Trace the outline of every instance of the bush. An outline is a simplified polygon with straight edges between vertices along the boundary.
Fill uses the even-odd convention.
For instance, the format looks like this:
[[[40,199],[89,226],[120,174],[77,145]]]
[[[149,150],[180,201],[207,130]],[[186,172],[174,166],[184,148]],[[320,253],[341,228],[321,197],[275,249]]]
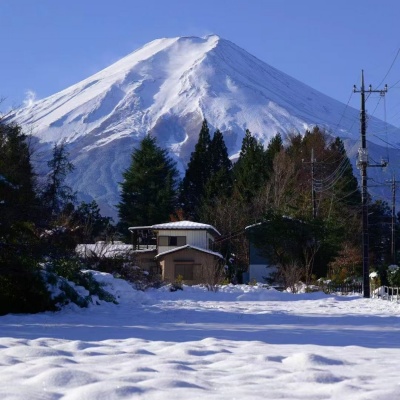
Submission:
[[[0,315],[4,315],[8,313],[33,313],[42,312],[48,310],[56,310],[55,302],[51,298],[51,294],[47,289],[46,284],[42,278],[38,268],[31,264],[32,260],[26,260],[15,258],[7,262],[2,261],[0,267]]]
[[[104,290],[103,285],[96,281],[91,273],[87,271],[83,271],[85,267],[76,257],[69,258],[60,258],[46,263],[45,267],[46,271],[47,283],[57,288],[62,292],[53,297],[57,304],[64,305],[72,302],[81,307],[86,307],[93,302],[93,296],[97,296],[101,300],[117,304],[115,297],[111,294]],[[84,296],[77,291],[74,285],[83,287],[89,293]]]
[[[391,265],[388,267],[387,274],[387,279],[390,286],[395,287],[400,287],[400,267],[396,265]]]
[[[150,287],[157,288],[161,287],[163,283],[160,279],[159,274],[154,274],[143,269],[138,266],[137,265],[135,257],[129,256],[118,256],[110,258],[106,257],[99,257],[95,255],[91,257],[87,257],[83,260],[89,269],[110,273],[116,277],[123,279],[131,283],[138,290],[145,290]]]
[[[183,277],[182,275],[178,275],[175,280],[174,283],[171,284],[170,291],[173,292],[177,291],[178,290],[183,290]]]

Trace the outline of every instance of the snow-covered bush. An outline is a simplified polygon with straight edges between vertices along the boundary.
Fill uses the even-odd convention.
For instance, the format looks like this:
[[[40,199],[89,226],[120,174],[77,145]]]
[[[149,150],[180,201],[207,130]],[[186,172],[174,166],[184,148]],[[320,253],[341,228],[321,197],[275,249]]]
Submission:
[[[114,296],[104,290],[103,285],[96,281],[90,272],[84,271],[84,267],[77,258],[61,258],[52,260],[43,265],[44,269],[43,274],[46,280],[54,301],[59,307],[70,303],[74,303],[81,307],[86,307],[97,299],[109,302],[117,303]]]
[[[380,275],[378,271],[372,271],[369,275],[371,286],[372,286],[372,290],[374,290],[380,287],[381,285],[381,279]]]
[[[389,285],[393,287],[400,287],[400,267],[397,265],[390,265],[388,268],[387,273],[387,277]]]
[[[131,283],[138,290],[145,290],[150,287],[160,287],[162,283],[158,274],[152,273],[139,267],[136,259],[134,255],[128,253],[124,254],[117,254],[114,256],[108,256],[100,252],[99,254],[90,254],[85,256],[82,260],[88,268],[94,270],[111,274],[116,277],[123,279]]]

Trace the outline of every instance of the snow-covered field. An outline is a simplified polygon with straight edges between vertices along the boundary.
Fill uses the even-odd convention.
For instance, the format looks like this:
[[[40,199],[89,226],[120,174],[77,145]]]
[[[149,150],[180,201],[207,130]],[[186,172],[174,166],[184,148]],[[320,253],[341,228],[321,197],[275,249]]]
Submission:
[[[111,291],[119,296],[119,305],[104,303],[86,309],[68,308],[56,313],[45,313],[34,315],[9,315],[0,317],[0,399],[80,400],[91,399],[253,399],[400,399],[399,365],[400,361],[400,305],[377,299],[364,299],[358,296],[330,296],[319,293],[294,295],[252,286],[225,286],[217,294],[197,286],[173,293],[161,289],[143,293],[131,289],[126,282],[112,279],[107,275],[101,275]]]

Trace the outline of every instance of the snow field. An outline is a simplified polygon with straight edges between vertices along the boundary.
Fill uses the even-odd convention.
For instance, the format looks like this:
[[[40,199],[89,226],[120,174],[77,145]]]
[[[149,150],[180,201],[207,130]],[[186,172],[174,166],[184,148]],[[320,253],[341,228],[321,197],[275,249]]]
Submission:
[[[183,291],[172,293],[165,289],[137,293],[125,282],[104,274],[98,274],[113,294],[119,297],[120,305],[104,303],[85,309],[71,307],[58,312],[33,315],[9,315],[0,317],[0,399],[136,399],[203,399],[370,399],[399,397],[398,361],[400,356],[399,304],[375,299],[364,299],[358,296],[328,296],[320,293],[296,295],[278,292],[257,286],[225,286],[215,293],[200,287],[185,287]]]

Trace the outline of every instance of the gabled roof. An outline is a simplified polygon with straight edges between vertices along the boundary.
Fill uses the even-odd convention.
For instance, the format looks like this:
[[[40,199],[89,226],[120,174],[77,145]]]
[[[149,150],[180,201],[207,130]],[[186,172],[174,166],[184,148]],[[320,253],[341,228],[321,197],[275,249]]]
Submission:
[[[212,225],[201,223],[190,221],[177,221],[173,222],[151,225],[153,226],[130,227],[129,230],[147,229],[156,230],[156,231],[161,230],[205,230],[217,236],[222,236]]]
[[[223,256],[219,253],[195,246],[187,244],[188,245],[173,248],[173,249],[160,253],[155,256],[155,260],[161,257],[162,256],[187,249],[192,249],[198,251],[215,256],[216,257],[223,259]]]

